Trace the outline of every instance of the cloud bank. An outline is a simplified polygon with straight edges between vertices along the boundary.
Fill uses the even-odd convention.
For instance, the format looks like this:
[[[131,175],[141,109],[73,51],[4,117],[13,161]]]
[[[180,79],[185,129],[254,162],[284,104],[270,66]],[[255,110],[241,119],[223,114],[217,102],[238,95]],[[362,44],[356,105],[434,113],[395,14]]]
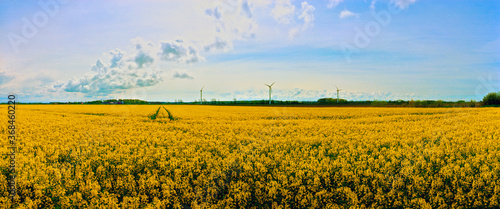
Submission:
[[[255,33],[258,26],[254,18],[253,11],[255,7],[271,7],[269,15],[275,19],[278,24],[293,24],[288,37],[293,38],[300,32],[312,27],[314,20],[314,7],[305,1],[301,3],[300,11],[296,11],[290,0],[280,0],[275,3],[255,1],[239,0],[235,1],[215,1],[203,11],[205,15],[211,18],[213,25],[213,35],[199,37],[195,41],[191,38],[178,38],[174,40],[162,41],[154,43],[138,37],[131,40],[133,48],[132,52],[118,49],[113,50],[108,53],[106,58],[99,58],[91,68],[90,72],[82,76],[65,81],[58,81],[53,83],[45,89],[49,92],[63,92],[81,93],[89,95],[104,95],[123,92],[127,89],[146,87],[156,85],[164,81],[161,74],[169,69],[156,70],[157,66],[166,64],[177,65],[191,64],[205,61],[204,55],[215,52],[226,52],[233,49],[233,42],[240,40],[246,40],[255,38]],[[173,79],[195,79],[190,75],[185,73],[173,72]]]
[[[127,89],[152,86],[157,84],[163,80],[160,75],[161,71],[156,71],[144,70],[144,60],[139,59],[135,59],[137,56],[127,59],[122,58],[117,61],[117,55],[120,56],[121,52],[114,51],[109,53],[114,55],[109,64],[97,59],[96,64],[92,66],[92,71],[82,77],[72,79],[66,82],[57,82],[53,84],[49,91],[55,92],[59,91],[72,92],[78,92],[86,94],[90,94],[98,96],[121,92]],[[141,55],[140,51],[137,55]]]
[[[210,8],[205,10],[205,15],[213,18],[215,35],[210,37],[204,37],[200,40],[178,39],[170,41],[161,41],[155,44],[138,37],[131,40],[134,50],[133,52],[128,52],[117,49],[110,51],[107,55],[110,59],[102,58],[97,60],[95,64],[91,67],[90,72],[80,77],[74,78],[64,82],[60,81],[54,82],[41,91],[48,92],[61,92],[82,93],[88,96],[94,95],[99,96],[119,93],[129,89],[153,86],[159,84],[164,80],[161,75],[164,70],[155,70],[160,63],[183,64],[189,64],[206,61],[200,53],[221,52],[232,50],[234,40],[243,40],[255,37],[254,31],[256,27],[256,24],[252,17],[252,6],[246,1],[222,2],[218,1]],[[193,79],[193,77],[186,73],[174,72],[173,79]],[[0,84],[7,82],[8,77],[0,73]]]
[[[273,100],[304,101],[316,101],[321,98],[336,98],[336,91],[332,90],[324,90],[306,89],[296,88],[294,89],[287,89],[283,90],[279,89],[273,89],[272,96]],[[390,93],[392,92],[384,91],[386,92],[380,91],[371,92],[365,91],[341,91],[339,97],[343,99],[349,100],[360,101],[371,100],[369,101],[378,100],[396,100],[401,99],[408,100],[415,99],[415,94],[397,95]],[[226,100],[238,99],[237,100],[268,100],[268,90],[262,90],[248,89],[250,90],[236,91],[229,93],[219,95]]]

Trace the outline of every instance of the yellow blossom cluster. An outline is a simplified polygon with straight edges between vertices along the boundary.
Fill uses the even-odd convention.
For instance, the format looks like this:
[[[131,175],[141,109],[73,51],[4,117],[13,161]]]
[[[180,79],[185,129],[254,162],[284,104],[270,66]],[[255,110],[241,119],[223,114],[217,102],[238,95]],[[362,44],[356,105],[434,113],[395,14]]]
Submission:
[[[10,201],[8,183],[8,156],[4,155],[0,159],[0,208],[7,208],[13,204],[21,208],[168,208],[361,208],[500,208],[500,108],[391,108],[317,107],[250,107],[182,105],[166,105],[161,108],[157,105],[16,105],[17,157],[17,195],[14,202]],[[0,153],[7,153],[7,106],[0,106],[0,124]],[[174,119],[168,118],[165,109],[169,110]]]

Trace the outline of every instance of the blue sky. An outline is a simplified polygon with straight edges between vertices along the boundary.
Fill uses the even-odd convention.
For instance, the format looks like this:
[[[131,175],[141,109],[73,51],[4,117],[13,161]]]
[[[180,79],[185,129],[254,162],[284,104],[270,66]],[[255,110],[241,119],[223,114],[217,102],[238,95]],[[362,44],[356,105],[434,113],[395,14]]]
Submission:
[[[367,0],[353,1],[344,0],[298,1],[289,0],[275,1],[258,0],[170,1],[60,1],[54,0],[24,1],[0,0],[0,95],[15,93],[22,102],[75,101],[117,98],[134,98],[155,101],[193,101],[199,99],[199,89],[204,86],[204,99],[234,100],[267,99],[267,88],[264,83],[277,82],[273,87],[273,98],[283,100],[316,100],[323,97],[336,97],[335,85],[342,89],[340,97],[350,100],[388,100],[407,99],[480,100],[488,92],[500,90],[500,1]]]

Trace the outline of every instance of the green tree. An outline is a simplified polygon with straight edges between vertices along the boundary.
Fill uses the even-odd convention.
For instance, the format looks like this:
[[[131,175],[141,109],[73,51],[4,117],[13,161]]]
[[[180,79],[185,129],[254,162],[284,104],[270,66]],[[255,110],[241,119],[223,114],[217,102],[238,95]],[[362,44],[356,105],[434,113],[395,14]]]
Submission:
[[[336,102],[336,99],[330,98],[321,98],[320,100],[319,98],[317,102],[319,103],[326,104],[330,104]]]
[[[500,92],[490,92],[492,93],[488,93],[483,99],[483,104],[486,105],[500,105]]]

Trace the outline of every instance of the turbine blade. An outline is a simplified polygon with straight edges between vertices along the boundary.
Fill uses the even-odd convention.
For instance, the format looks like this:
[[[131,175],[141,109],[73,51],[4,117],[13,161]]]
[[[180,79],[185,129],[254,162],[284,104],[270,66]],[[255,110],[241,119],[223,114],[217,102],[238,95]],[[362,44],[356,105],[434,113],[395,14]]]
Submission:
[[[270,86],[274,85],[275,82],[273,82]]]

